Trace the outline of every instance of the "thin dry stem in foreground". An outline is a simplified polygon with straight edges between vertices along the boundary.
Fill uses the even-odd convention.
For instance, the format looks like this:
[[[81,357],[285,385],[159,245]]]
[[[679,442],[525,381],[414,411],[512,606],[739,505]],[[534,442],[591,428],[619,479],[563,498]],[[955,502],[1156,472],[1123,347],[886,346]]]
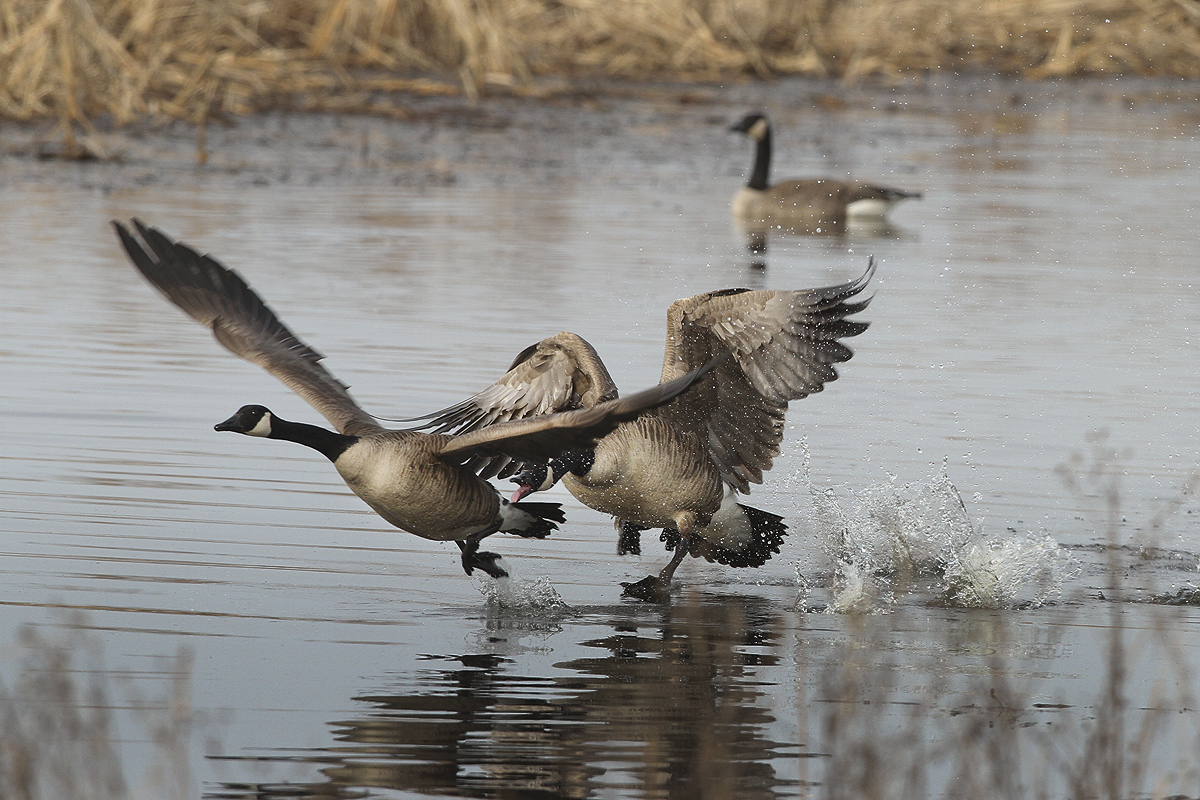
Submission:
[[[7,800],[121,800],[136,796],[179,798],[195,796],[189,765],[189,739],[196,721],[190,704],[191,655],[182,651],[176,658],[170,676],[170,695],[168,699],[137,697],[121,691],[115,672],[106,667],[98,638],[88,631],[83,615],[70,615],[58,631],[46,632],[41,625],[22,627],[16,675],[0,681],[0,798]],[[154,745],[155,757],[143,788],[132,788],[126,774],[122,746],[128,739],[121,736],[114,709],[133,706],[142,730]]]

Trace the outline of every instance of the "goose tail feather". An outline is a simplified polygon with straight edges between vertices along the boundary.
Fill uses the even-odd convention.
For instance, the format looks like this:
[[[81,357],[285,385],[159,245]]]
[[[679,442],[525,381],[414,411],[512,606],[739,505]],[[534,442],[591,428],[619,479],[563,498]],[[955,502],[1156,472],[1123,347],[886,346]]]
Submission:
[[[565,515],[560,504],[551,502],[521,502],[513,503],[502,499],[501,515],[504,518],[499,531],[527,538],[544,538],[558,528],[558,524],[566,521]]]
[[[760,567],[778,553],[789,530],[782,517],[773,513],[741,504],[733,504],[738,511],[719,515],[724,518],[705,529],[699,529],[691,539],[689,555],[732,567]],[[681,538],[676,530],[668,528],[663,530],[661,538],[667,550],[673,551],[680,544]]]

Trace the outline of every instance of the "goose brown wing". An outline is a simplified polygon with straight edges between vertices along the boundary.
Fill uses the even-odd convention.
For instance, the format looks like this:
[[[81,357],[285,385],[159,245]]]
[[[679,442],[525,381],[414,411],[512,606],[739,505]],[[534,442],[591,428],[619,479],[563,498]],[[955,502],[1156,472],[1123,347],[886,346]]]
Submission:
[[[380,426],[356,404],[347,391],[348,387],[325,370],[319,363],[323,356],[294,335],[237,273],[226,268],[210,256],[200,254],[181,242],[173,242],[158,230],[134,220],[140,241],[120,222],[114,224],[124,248],[139,271],[169,300],[213,332],[216,339],[231,352],[264,368],[314,407],[340,432],[349,435],[360,435],[381,430]]]
[[[767,195],[780,203],[799,205],[813,205],[819,207],[844,206],[853,186],[843,181],[823,178],[803,178],[785,180],[771,185],[766,191]]]
[[[870,184],[860,183],[852,186],[849,191],[848,202],[852,202],[860,200],[879,200],[891,203],[906,199],[919,199],[923,196],[921,192],[914,192]]]
[[[498,423],[593,407],[618,396],[617,389],[602,361],[591,344],[574,333],[562,332],[527,348],[515,358],[509,370],[497,382],[470,398],[440,411],[404,422],[427,421],[411,429],[437,433],[464,434]],[[485,478],[506,477],[520,466],[506,455],[476,457],[466,465]]]
[[[726,353],[711,360],[698,369],[690,371],[674,379],[625,397],[604,401],[592,407],[575,409],[542,416],[496,423],[450,438],[442,450],[442,456],[450,460],[503,456],[522,462],[528,461],[544,463],[570,450],[592,446],[622,423],[633,419],[648,410],[667,404],[682,394],[695,389],[705,376],[716,369],[729,357]]]
[[[712,378],[661,413],[677,423],[706,431],[710,454],[725,480],[741,492],[748,492],[750,483],[759,483],[779,453],[788,402],[822,390],[824,384],[837,379],[835,364],[849,360],[854,353],[838,339],[859,335],[869,324],[846,319],[865,308],[870,300],[851,301],[866,287],[876,269],[873,259],[864,274],[854,281],[823,288],[795,291],[748,290],[738,289],[713,292],[677,301],[668,310],[667,344],[662,379],[667,382],[724,352],[733,356],[716,367]]]
[[[849,204],[862,200],[879,200],[890,204],[909,198],[921,198],[921,193],[864,183],[853,183],[821,178],[787,180],[774,184],[766,190],[767,195],[782,206],[808,207],[815,209],[823,209],[825,214],[843,211]]]

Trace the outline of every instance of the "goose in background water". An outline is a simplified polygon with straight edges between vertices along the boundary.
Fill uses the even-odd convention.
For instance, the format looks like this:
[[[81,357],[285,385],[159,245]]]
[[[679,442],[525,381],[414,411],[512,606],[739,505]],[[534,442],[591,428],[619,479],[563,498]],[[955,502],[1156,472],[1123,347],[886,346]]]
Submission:
[[[499,458],[541,463],[570,451],[592,447],[607,434],[693,387],[714,363],[623,399],[604,397],[587,408],[474,427],[469,433],[450,435],[385,429],[357,405],[343,384],[320,365],[321,356],[292,333],[243,279],[214,260],[134,219],[137,238],[120,222],[113,222],[125,251],[143,276],[169,300],[212,331],[218,342],[236,355],[264,368],[320,412],[336,430],[282,419],[261,405],[246,405],[214,429],[259,437],[290,440],[313,448],[330,460],[351,490],[390,524],[428,540],[457,542],[466,574],[477,568],[494,577],[506,577],[497,554],[478,551],[481,539],[498,532],[543,539],[565,519],[559,503],[509,502],[485,479],[494,476],[479,468]]]
[[[849,227],[860,227],[869,234],[887,232],[886,215],[892,206],[904,199],[921,197],[920,193],[862,183],[819,178],[788,180],[773,184],[768,181],[772,151],[772,131],[768,117],[763,113],[755,112],[747,115],[728,130],[745,134],[755,142],[755,159],[748,183],[734,194],[731,205],[733,215],[752,237],[752,249],[764,247],[763,237],[767,229],[777,228],[798,233],[845,233]]]
[[[779,515],[737,503],[738,495],[761,481],[780,451],[788,402],[818,391],[838,377],[834,365],[851,359],[852,351],[838,340],[862,333],[869,324],[846,319],[864,309],[870,300],[853,300],[867,285],[875,270],[874,260],[859,279],[831,287],[794,291],[728,289],[676,301],[668,308],[666,346],[661,380],[666,386],[699,365],[717,363],[711,376],[674,400],[621,425],[594,445],[573,450],[545,464],[491,463],[489,470],[518,484],[514,502],[561,481],[583,504],[614,517],[620,536],[618,552],[638,552],[640,530],[663,528],[662,539],[673,557],[658,574],[625,586],[625,594],[645,599],[665,599],[676,568],[688,555],[735,567],[759,567],[778,552],[788,529]],[[461,435],[507,419],[600,406],[618,396],[616,386],[594,348],[580,336],[565,331],[519,353],[505,377],[473,398],[425,417],[424,429]]]

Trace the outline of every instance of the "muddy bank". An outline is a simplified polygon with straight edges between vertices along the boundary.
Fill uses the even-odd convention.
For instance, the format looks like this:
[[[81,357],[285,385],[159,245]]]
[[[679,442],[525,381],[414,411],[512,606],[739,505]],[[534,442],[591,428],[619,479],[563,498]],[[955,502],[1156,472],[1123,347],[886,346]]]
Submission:
[[[1130,78],[1029,81],[998,76],[941,75],[901,82],[848,84],[836,79],[786,78],[769,81],[739,80],[718,85],[692,82],[544,81],[536,94],[495,91],[481,98],[408,92],[377,93],[372,100],[375,113],[287,110],[255,113],[199,125],[187,122],[104,124],[79,140],[85,158],[66,158],[60,128],[49,122],[0,122],[0,183],[58,181],[106,190],[169,181],[183,176],[257,185],[353,181],[401,185],[490,184],[562,179],[575,170],[604,169],[607,151],[625,150],[623,171],[642,149],[650,164],[665,138],[674,142],[683,156],[696,148],[727,147],[739,165],[743,149],[722,130],[737,113],[758,108],[819,120],[825,136],[873,137],[878,125],[861,125],[862,118],[884,112],[952,119],[966,130],[1005,133],[1033,115],[1102,109],[1187,127],[1200,123],[1200,83],[1191,80]]]

